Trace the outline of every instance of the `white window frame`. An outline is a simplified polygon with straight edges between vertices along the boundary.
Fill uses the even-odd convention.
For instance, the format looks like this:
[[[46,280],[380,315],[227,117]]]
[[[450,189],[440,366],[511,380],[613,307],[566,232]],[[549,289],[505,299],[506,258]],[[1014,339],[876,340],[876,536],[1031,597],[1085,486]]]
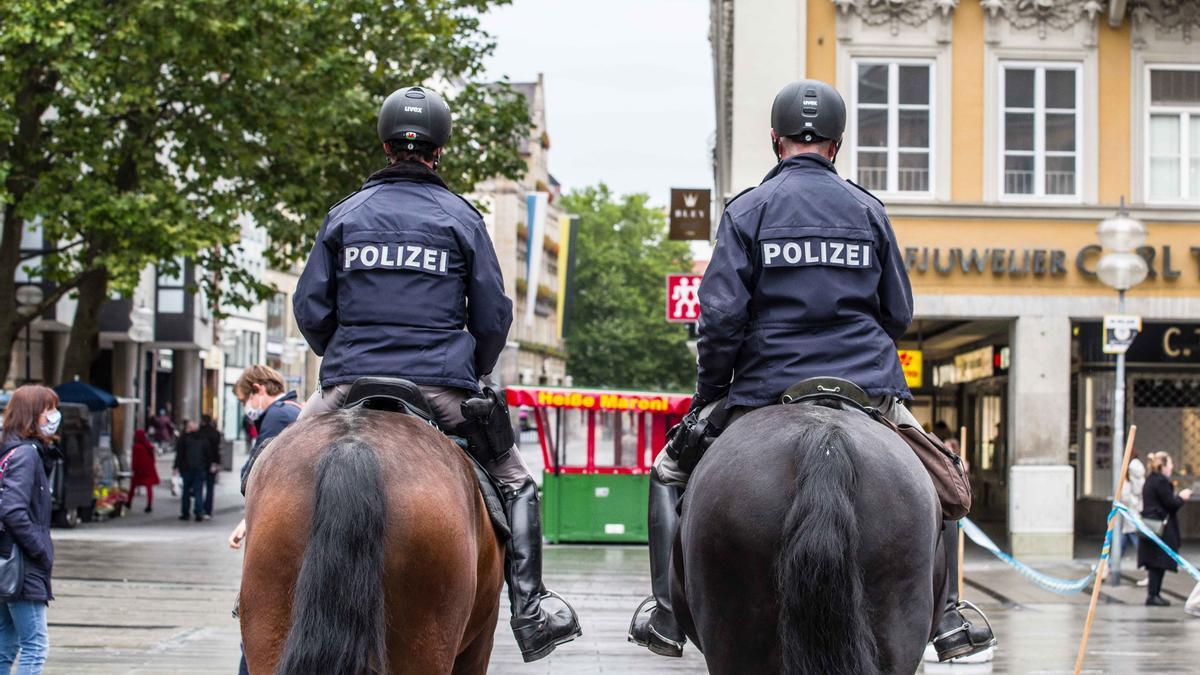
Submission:
[[[1026,202],[1079,203],[1083,202],[1085,157],[1083,96],[1084,82],[1083,63],[1076,61],[1032,61],[1005,59],[998,60],[996,113],[996,125],[998,137],[996,166],[997,194],[1000,200],[1008,202]],[[1045,146],[1045,72],[1047,70],[1072,70],[1075,75],[1075,107],[1073,111],[1075,118],[1075,192],[1071,195],[1047,194],[1045,190],[1045,161],[1047,157]],[[1034,149],[1034,193],[1006,193],[1005,160],[1008,153],[1006,142],[1006,82],[1008,69],[1034,70]]]
[[[1142,189],[1146,203],[1170,205],[1194,205],[1200,202],[1200,194],[1190,195],[1190,117],[1200,118],[1200,105],[1192,106],[1153,106],[1151,97],[1152,81],[1151,75],[1154,70],[1175,71],[1200,71],[1200,64],[1192,63],[1158,63],[1145,64],[1143,73],[1142,130]],[[1180,156],[1179,161],[1180,193],[1179,197],[1153,197],[1150,186],[1151,172],[1151,144],[1150,140],[1151,126],[1151,117],[1156,114],[1164,115],[1177,114],[1180,120]]]
[[[850,170],[851,179],[857,182],[859,153],[862,148],[858,139],[859,83],[858,71],[861,65],[888,65],[888,101],[883,108],[888,112],[887,135],[887,166],[888,184],[886,189],[873,190],[878,194],[895,197],[933,198],[936,190],[937,142],[937,60],[933,58],[913,58],[874,56],[856,56],[850,58],[851,98],[848,125],[853,141],[851,145]],[[929,91],[928,102],[923,107],[929,114],[928,148],[906,148],[910,151],[926,150],[928,157],[928,172],[927,189],[923,191],[899,190],[899,153],[905,149],[898,146],[899,124],[899,110],[904,109],[921,109],[919,104],[899,104],[899,67],[906,65],[920,65],[929,68]],[[864,104],[874,108],[882,104]]]

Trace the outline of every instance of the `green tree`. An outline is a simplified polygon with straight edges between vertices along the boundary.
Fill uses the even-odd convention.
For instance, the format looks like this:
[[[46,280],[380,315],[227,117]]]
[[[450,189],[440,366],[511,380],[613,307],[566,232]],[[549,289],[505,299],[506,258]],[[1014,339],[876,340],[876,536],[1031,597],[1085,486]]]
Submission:
[[[456,126],[442,170],[452,187],[463,190],[494,174],[516,177],[525,169],[517,147],[529,126],[527,106],[506,88],[479,84],[483,59],[494,45],[479,26],[479,14],[507,0],[82,0],[6,0],[0,4],[0,203],[4,206],[0,266],[0,382],[7,378],[13,342],[29,319],[14,312],[14,274],[22,263],[19,243],[26,224],[37,219],[54,249],[42,257],[36,271],[55,286],[41,308],[46,309],[68,292],[79,298],[63,377],[86,377],[98,346],[99,310],[110,294],[130,292],[149,263],[173,269],[181,258],[198,267],[197,277],[211,303],[251,304],[270,290],[237,262],[241,219],[252,217],[270,235],[269,263],[282,266],[306,254],[326,209],[385,163],[375,132],[375,114],[387,93],[409,83],[445,83]]]
[[[663,211],[646,206],[648,197],[642,193],[618,198],[603,184],[569,193],[562,201],[564,210],[580,217],[576,246],[574,292],[567,335],[568,371],[579,386],[690,391],[695,383],[695,360],[687,348],[687,331],[682,325],[665,322],[665,274],[690,271],[692,257],[687,243],[667,239],[667,224]]]

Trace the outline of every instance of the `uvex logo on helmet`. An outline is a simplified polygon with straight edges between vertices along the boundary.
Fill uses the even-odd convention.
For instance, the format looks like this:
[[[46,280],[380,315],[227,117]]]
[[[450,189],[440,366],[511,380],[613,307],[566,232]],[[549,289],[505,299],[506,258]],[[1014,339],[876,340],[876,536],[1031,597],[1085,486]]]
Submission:
[[[444,146],[450,137],[451,129],[451,117],[449,109],[441,97],[435,91],[419,86],[397,89],[387,97],[380,110],[378,121],[378,132],[380,140],[386,143],[393,140],[415,141],[425,143],[435,148]]]

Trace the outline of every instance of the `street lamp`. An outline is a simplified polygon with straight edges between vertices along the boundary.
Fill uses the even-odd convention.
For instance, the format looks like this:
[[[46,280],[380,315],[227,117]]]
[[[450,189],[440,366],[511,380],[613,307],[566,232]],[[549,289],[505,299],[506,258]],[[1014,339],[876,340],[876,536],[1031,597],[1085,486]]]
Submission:
[[[30,317],[36,312],[37,308],[43,301],[44,293],[40,286],[29,284],[18,287],[16,291],[17,312],[23,316]],[[25,384],[32,382],[31,369],[32,362],[31,355],[31,326],[34,319],[29,317],[25,325]]]
[[[1097,234],[1105,253],[1100,258],[1097,273],[1101,281],[1118,292],[1118,314],[1125,314],[1125,292],[1144,281],[1148,273],[1147,262],[1135,252],[1146,241],[1147,232],[1145,225],[1127,214],[1122,196],[1119,213],[1114,217],[1104,220],[1098,225]],[[1118,462],[1118,453],[1123,451],[1125,430],[1126,383],[1125,378],[1125,350],[1117,352],[1112,450],[1113,492],[1114,503],[1120,499],[1120,468]],[[1120,575],[1122,519],[1118,516],[1113,532],[1113,540],[1111,544],[1111,585],[1119,585]]]

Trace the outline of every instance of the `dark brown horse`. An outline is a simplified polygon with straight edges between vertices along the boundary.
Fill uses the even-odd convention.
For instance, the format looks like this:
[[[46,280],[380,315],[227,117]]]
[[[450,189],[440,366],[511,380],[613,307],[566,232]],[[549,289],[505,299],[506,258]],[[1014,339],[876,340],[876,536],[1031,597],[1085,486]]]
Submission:
[[[502,585],[503,552],[490,523],[469,459],[442,434],[413,416],[390,412],[355,409],[303,418],[269,444],[254,466],[248,484],[246,547],[240,599],[241,630],[248,667],[252,674],[485,673],[490,658]]]
[[[939,551],[941,524],[940,507],[930,479],[910,448],[894,433],[861,413],[804,404],[763,408],[743,416],[715,441],[693,474],[683,500],[682,518],[672,558],[673,607],[688,636],[701,648],[711,673],[786,673],[790,675],[865,675],[915,672],[944,600],[945,557]]]

